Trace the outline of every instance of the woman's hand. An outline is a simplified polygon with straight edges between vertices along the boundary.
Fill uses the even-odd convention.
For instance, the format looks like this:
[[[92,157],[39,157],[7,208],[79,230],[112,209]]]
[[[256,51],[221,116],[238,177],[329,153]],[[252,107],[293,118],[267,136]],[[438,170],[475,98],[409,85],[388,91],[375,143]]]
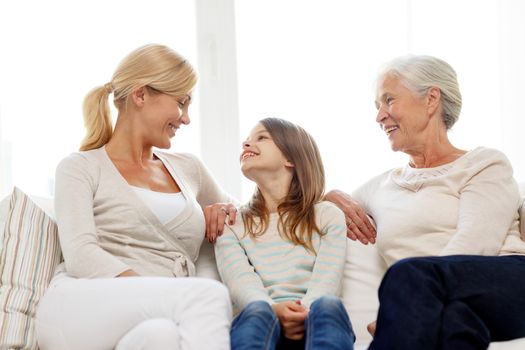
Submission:
[[[236,220],[237,208],[231,203],[217,203],[215,204],[206,206],[204,209],[204,213],[206,225],[206,231],[205,236],[207,240],[211,243],[215,243],[216,239],[222,234],[224,230],[224,226],[227,216],[229,217],[228,224],[233,225]]]
[[[374,337],[376,329],[376,322],[378,321],[373,321],[375,322],[372,322],[367,325],[367,329],[370,334],[371,334],[373,338]]]
[[[285,302],[277,303],[272,305],[272,308],[280,322],[284,336],[289,339],[296,340],[301,340],[304,336],[304,326],[305,320],[308,315],[308,310],[298,301],[287,301]]]
[[[132,277],[141,276],[133,270],[130,269],[123,272],[116,276],[119,277]]]
[[[347,237],[353,240],[358,239],[362,244],[375,243],[376,237],[376,232],[375,228],[370,221],[369,218],[361,206],[346,193],[338,190],[332,190],[325,195],[325,200],[329,201],[335,204],[344,212],[347,226]]]

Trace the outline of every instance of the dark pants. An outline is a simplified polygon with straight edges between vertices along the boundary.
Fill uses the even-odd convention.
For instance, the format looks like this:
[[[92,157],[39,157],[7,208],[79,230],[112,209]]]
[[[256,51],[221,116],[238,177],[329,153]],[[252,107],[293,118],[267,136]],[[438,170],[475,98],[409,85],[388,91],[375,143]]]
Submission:
[[[385,275],[379,290],[380,306],[377,321],[376,335],[369,349],[409,350],[458,349],[464,350],[477,349],[487,349],[491,341],[502,341],[525,337],[525,256],[486,257],[485,256],[455,256],[411,258],[402,260],[392,266]]]
[[[308,316],[305,322],[305,337],[299,341],[289,340],[282,335],[279,321],[270,305],[263,301],[258,301],[248,304],[234,320],[231,329],[231,350],[253,350],[257,349],[272,350],[296,350],[301,349],[337,350],[352,349],[355,338],[349,318],[345,309],[339,298],[326,296],[318,299],[312,303]]]

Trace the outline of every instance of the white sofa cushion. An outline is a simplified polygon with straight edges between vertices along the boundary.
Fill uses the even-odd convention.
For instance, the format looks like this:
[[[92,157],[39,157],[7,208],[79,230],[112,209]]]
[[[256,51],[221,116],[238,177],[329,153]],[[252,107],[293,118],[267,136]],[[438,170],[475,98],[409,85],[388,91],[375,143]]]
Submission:
[[[209,278],[221,281],[219,273],[217,267],[215,257],[214,249],[212,244],[205,240],[201,246],[198,258],[195,265],[196,267],[196,276],[198,277]]]
[[[347,253],[346,266],[344,272],[342,290],[342,296],[343,302],[349,314],[356,337],[356,345],[368,344],[372,338],[368,332],[366,327],[368,323],[372,322],[376,319],[376,315],[379,305],[377,291],[383,276],[387,268],[386,264],[377,251],[376,246],[370,244],[366,245],[347,239]]]
[[[523,198],[522,202],[521,200],[520,215],[520,227],[521,237],[524,241],[525,239],[525,198]]]
[[[521,182],[519,185],[520,189],[520,193],[522,198],[521,200],[520,215],[520,228],[521,236],[525,241],[525,182]]]

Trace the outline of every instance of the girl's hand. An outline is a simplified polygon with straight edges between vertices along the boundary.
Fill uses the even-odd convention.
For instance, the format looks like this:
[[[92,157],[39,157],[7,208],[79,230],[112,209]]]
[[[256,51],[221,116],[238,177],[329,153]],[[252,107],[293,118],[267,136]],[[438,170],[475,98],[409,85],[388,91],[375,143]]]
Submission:
[[[229,203],[218,203],[206,206],[204,209],[204,213],[206,225],[206,231],[205,236],[207,240],[211,243],[215,243],[216,239],[222,234],[224,230],[224,226],[227,216],[229,217],[228,224],[233,225],[236,220],[237,209],[233,204]]]
[[[376,231],[374,226],[361,206],[346,193],[338,190],[332,190],[325,195],[325,200],[329,201],[335,204],[344,212],[347,226],[347,237],[355,241],[356,239],[365,244],[371,243],[374,244],[376,239]]]
[[[272,305],[272,308],[280,322],[284,336],[289,339],[296,340],[301,340],[304,336],[304,326],[305,320],[308,315],[308,311],[302,304],[292,301],[288,301],[284,302],[278,303]]]

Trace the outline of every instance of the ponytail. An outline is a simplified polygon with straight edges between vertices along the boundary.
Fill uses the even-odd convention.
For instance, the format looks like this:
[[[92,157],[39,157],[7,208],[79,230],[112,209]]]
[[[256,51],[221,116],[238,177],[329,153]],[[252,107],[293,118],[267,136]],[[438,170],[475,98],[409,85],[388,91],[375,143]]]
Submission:
[[[111,82],[107,84],[96,88],[89,92],[87,96],[85,97],[83,106],[84,124],[86,131],[86,135],[81,143],[80,151],[86,151],[102,147],[104,145],[110,140],[113,130],[111,115],[108,100],[109,95],[112,90]]]

